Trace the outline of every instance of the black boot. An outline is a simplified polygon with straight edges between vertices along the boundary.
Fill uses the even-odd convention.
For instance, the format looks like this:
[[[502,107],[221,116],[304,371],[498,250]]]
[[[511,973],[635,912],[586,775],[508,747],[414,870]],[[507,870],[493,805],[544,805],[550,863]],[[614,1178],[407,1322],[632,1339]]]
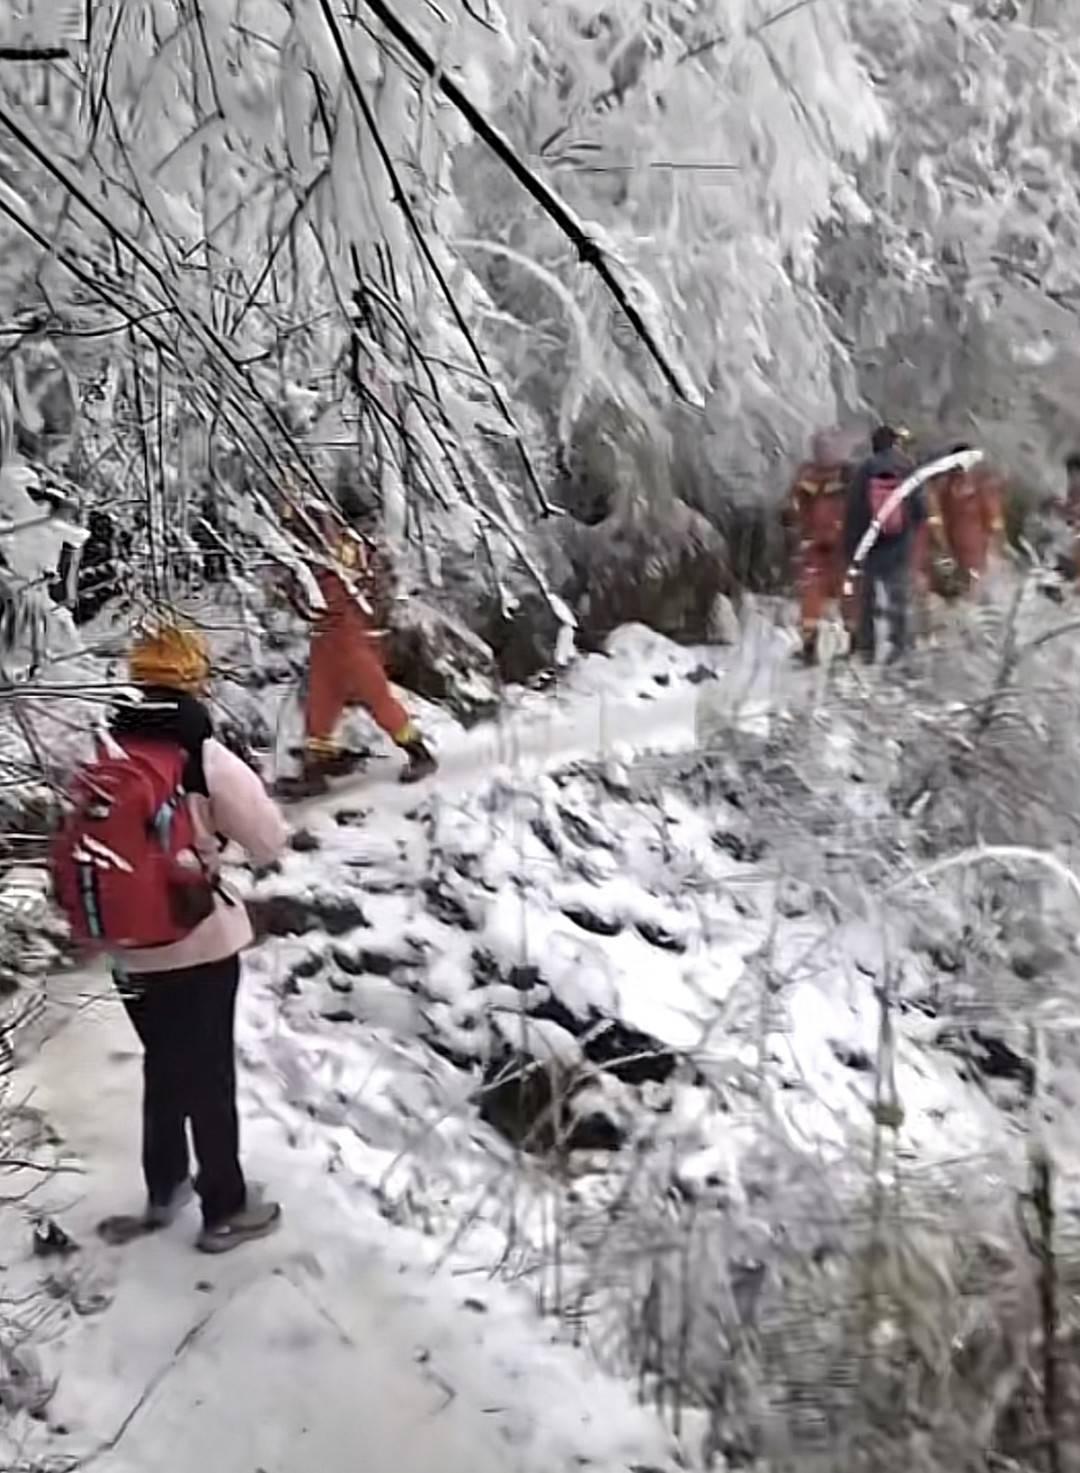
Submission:
[[[804,635],[802,644],[798,657],[803,665],[809,668],[818,665],[818,641],[817,630]]]
[[[351,775],[363,766],[370,754],[365,751],[346,748],[340,748],[334,752],[312,759],[312,766],[328,778],[337,778]]]
[[[292,775],[279,777],[274,787],[274,795],[284,801],[298,801],[327,794],[331,790],[325,772],[315,766],[305,766],[301,772]]]
[[[438,766],[435,756],[419,736],[401,746],[408,759],[407,765],[402,771],[399,780],[404,784],[415,784],[434,774]]]

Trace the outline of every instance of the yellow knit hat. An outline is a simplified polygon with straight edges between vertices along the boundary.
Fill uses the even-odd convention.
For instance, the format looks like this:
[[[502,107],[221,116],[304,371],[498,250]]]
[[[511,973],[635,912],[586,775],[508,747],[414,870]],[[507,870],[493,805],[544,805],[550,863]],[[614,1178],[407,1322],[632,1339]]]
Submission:
[[[129,660],[130,675],[135,684],[194,692],[202,688],[209,676],[210,662],[208,646],[205,638],[199,631],[175,626],[167,626],[140,636],[132,649]]]

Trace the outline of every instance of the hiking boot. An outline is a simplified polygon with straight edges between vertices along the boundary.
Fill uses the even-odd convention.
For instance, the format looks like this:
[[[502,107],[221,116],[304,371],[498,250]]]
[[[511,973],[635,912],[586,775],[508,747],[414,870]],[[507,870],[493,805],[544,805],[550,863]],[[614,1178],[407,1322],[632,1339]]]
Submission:
[[[324,795],[329,792],[329,783],[324,773],[312,770],[307,770],[299,774],[278,778],[274,786],[274,795],[285,801],[295,801]]]
[[[408,761],[400,776],[400,782],[404,784],[415,784],[437,772],[438,764],[434,755],[421,738],[417,737],[404,745],[402,749],[406,754]]]
[[[106,1218],[97,1225],[98,1236],[111,1246],[121,1246],[136,1239],[159,1231],[171,1225],[185,1206],[194,1198],[194,1188],[191,1180],[185,1180],[178,1185],[166,1201],[158,1203],[149,1201],[142,1214],[120,1214]]]
[[[370,754],[345,747],[332,754],[309,758],[306,765],[313,771],[329,778],[343,777],[351,774],[364,764]]]
[[[199,1251],[210,1254],[220,1254],[267,1236],[276,1230],[282,1219],[282,1210],[280,1204],[272,1201],[253,1201],[230,1217],[212,1226],[205,1226],[199,1236],[196,1245]]]

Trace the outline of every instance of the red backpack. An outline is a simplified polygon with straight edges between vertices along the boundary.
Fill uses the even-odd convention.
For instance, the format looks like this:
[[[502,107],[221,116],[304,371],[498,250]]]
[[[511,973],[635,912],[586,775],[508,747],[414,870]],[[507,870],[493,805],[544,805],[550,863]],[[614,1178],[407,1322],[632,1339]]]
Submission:
[[[52,841],[51,870],[55,898],[79,943],[104,949],[145,948],[166,945],[180,940],[213,911],[213,886],[196,849],[196,834],[182,779],[188,753],[172,742],[124,741],[121,755],[105,755],[78,770],[67,796],[73,809]]]
[[[893,472],[883,472],[869,479],[868,495],[871,517],[874,522],[880,521],[879,538],[891,539],[901,536],[908,528],[907,501],[897,501],[882,519],[882,514],[902,482],[901,477]]]

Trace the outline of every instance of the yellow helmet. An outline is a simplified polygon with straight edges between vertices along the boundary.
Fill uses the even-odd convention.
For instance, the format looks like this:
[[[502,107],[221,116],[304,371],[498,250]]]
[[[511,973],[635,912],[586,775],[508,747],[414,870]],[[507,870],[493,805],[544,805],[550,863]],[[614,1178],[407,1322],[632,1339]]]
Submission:
[[[205,636],[198,630],[168,623],[161,627],[144,632],[138,637],[129,657],[130,678],[137,684],[162,687],[195,693],[202,689],[210,674],[210,652]]]

